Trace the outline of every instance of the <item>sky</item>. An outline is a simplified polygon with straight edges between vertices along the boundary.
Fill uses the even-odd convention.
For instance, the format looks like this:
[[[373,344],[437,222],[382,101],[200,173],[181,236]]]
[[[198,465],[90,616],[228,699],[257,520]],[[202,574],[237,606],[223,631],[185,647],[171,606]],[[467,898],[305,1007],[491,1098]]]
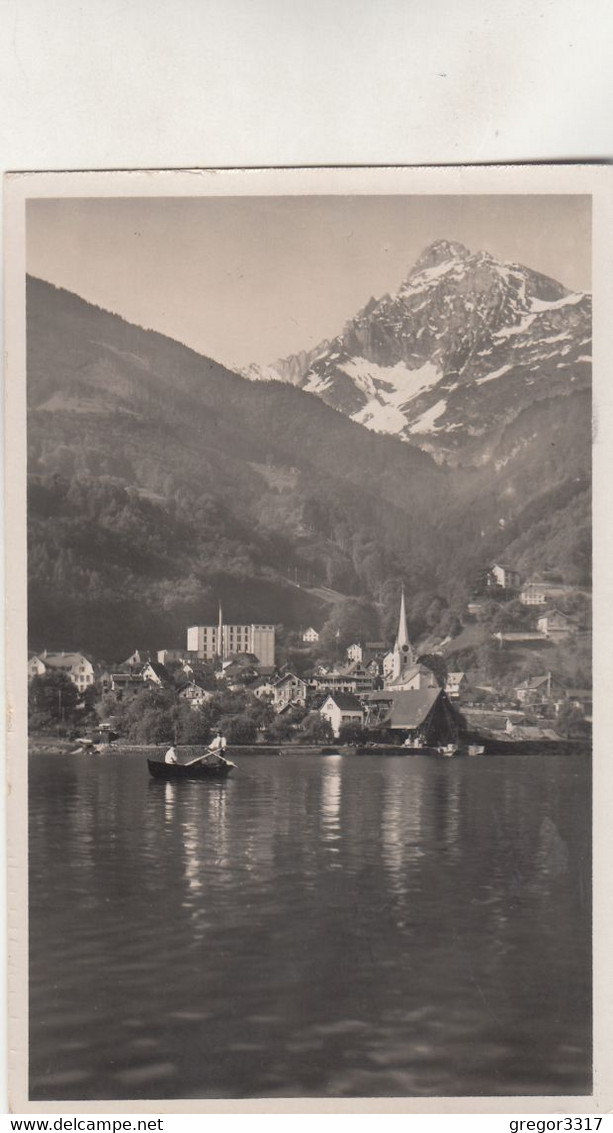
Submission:
[[[572,290],[591,290],[591,214],[589,197],[561,195],[469,196],[355,196],[84,198],[30,200],[27,207],[27,267],[30,274],[62,286],[136,324],[159,331],[232,368],[269,363],[335,336],[369,299],[396,290],[426,246],[436,239],[458,240],[474,252],[484,250],[505,261],[520,263],[555,278]]]

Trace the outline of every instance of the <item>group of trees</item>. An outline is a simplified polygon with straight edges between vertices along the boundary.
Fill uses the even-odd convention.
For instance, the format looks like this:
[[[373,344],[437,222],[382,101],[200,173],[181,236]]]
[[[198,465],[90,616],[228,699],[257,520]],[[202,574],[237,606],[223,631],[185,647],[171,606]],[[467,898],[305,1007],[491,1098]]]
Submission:
[[[61,671],[51,671],[33,678],[29,687],[29,727],[31,732],[57,730],[62,734],[69,735],[108,720],[126,741],[137,744],[171,743],[202,745],[209,743],[217,729],[221,729],[231,745],[252,744],[262,735],[271,742],[284,742],[297,735],[306,743],[325,742],[332,739],[331,725],[316,712],[297,707],[278,717],[269,701],[259,699],[247,689],[230,690],[223,688],[216,692],[200,707],[194,708],[178,697],[175,690],[160,688],[150,683],[134,695],[121,699],[110,693],[100,696],[93,686],[82,699],[68,676]]]

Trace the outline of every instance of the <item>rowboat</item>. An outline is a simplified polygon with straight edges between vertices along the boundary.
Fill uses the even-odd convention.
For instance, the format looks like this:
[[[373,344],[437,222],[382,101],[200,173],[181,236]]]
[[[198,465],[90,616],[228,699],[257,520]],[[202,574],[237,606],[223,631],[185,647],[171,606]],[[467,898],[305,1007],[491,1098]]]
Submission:
[[[197,780],[208,779],[218,780],[227,778],[230,774],[235,765],[229,762],[217,765],[210,765],[199,763],[188,765],[176,763],[177,764],[166,763],[162,760],[147,759],[149,771],[153,778],[162,780],[177,779],[184,779]]]

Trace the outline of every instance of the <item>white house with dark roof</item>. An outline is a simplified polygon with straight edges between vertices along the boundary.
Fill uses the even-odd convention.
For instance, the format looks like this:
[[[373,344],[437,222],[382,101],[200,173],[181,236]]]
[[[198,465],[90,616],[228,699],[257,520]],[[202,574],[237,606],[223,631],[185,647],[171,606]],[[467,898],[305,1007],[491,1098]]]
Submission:
[[[93,663],[82,652],[50,652],[46,651],[33,655],[28,662],[28,682],[35,676],[40,676],[50,671],[60,671],[65,673],[80,692],[84,692],[89,687],[93,685],[95,680],[95,671]]]
[[[462,693],[466,691],[467,683],[466,674],[462,671],[448,672],[445,687],[445,691],[451,700],[455,700],[459,699]]]
[[[320,715],[330,723],[334,736],[338,737],[342,726],[349,725],[364,726],[364,711],[360,702],[353,694],[344,692],[336,692],[328,695],[319,710]]]
[[[567,584],[536,581],[529,581],[523,586],[519,595],[519,599],[524,605],[531,606],[543,606],[559,600],[572,593],[573,588]]]
[[[513,568],[503,563],[495,562],[490,565],[490,577],[494,580],[493,584],[508,590],[519,590],[521,585],[521,574]]]
[[[167,687],[173,683],[170,674],[164,665],[157,662],[150,661],[145,665],[141,671],[140,675],[142,682],[149,682],[159,687]]]

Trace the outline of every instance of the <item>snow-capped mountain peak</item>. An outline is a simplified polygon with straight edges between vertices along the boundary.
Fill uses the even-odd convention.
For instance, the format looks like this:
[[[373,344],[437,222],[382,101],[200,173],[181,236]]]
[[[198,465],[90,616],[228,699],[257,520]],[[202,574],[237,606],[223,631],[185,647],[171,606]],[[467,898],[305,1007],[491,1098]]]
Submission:
[[[394,295],[369,300],[333,341],[272,366],[280,378],[295,382],[360,423],[376,431],[393,434],[448,457],[465,449],[483,449],[483,438],[494,429],[510,421],[527,403],[571,391],[590,382],[591,302],[588,294],[571,292],[560,283],[519,264],[501,262],[485,250],[473,253],[456,241],[438,240],[425,249]]]

